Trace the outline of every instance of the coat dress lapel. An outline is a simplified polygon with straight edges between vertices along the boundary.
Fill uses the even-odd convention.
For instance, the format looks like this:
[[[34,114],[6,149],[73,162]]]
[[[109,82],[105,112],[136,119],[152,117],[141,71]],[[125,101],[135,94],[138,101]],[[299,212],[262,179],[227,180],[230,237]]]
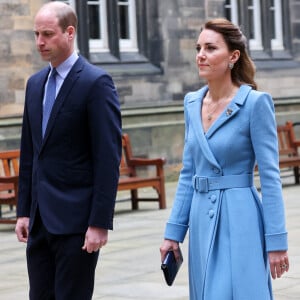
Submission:
[[[195,134],[201,148],[203,154],[210,163],[218,168],[220,168],[219,164],[210,148],[208,141],[213,135],[216,131],[229,121],[237,114],[251,90],[251,87],[247,85],[241,85],[236,95],[225,110],[215,121],[211,126],[205,134],[204,132],[202,124],[201,110],[203,99],[208,90],[208,86],[204,87],[197,92],[192,94],[187,103],[187,109],[190,116],[190,122],[194,129]]]
[[[204,155],[209,162],[217,167],[219,167],[219,165],[214,156],[210,148],[205,135],[202,125],[201,111],[202,103],[204,97],[208,89],[208,87],[206,86],[197,92],[191,95],[193,96],[188,100],[187,107],[188,113],[190,116],[189,121],[190,119],[190,124],[193,128],[198,142],[202,150],[203,155]]]
[[[235,96],[224,111],[222,113],[215,121],[208,130],[206,134],[206,136],[208,139],[224,124],[231,120],[238,112],[243,104],[247,97],[247,96],[251,90],[251,87],[247,85],[242,85]],[[202,121],[201,119],[201,123],[202,125]]]

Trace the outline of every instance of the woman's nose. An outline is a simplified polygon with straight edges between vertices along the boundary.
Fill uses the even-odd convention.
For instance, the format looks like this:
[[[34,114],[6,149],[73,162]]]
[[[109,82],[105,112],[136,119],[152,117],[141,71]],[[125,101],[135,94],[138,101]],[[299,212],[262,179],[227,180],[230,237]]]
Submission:
[[[202,50],[200,50],[197,54],[197,59],[201,59],[201,60],[205,59],[205,52]]]
[[[198,53],[199,57],[203,58],[204,56],[205,58],[205,52],[202,48]]]

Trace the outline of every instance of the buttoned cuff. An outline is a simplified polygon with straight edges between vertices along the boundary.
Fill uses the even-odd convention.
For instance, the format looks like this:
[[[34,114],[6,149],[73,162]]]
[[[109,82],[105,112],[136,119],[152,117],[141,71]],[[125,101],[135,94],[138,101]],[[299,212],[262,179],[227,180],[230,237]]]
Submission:
[[[273,234],[267,234],[265,235],[266,247],[267,252],[274,251],[285,251],[288,249],[288,245],[287,232],[283,232],[285,233]]]
[[[185,237],[188,227],[187,225],[170,223],[167,223],[166,226],[164,238],[167,239],[176,241],[182,243]]]

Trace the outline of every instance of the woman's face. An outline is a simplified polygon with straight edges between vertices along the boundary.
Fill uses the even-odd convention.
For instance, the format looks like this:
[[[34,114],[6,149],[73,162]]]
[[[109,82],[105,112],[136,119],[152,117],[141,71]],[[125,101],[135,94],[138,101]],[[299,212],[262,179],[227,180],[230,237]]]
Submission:
[[[229,50],[227,44],[226,44],[222,35],[212,30],[208,29],[204,29],[200,34],[197,42],[196,49],[197,50],[196,61],[199,71],[199,76],[207,80],[222,80],[226,76],[230,75],[229,62],[235,62],[233,53]]]

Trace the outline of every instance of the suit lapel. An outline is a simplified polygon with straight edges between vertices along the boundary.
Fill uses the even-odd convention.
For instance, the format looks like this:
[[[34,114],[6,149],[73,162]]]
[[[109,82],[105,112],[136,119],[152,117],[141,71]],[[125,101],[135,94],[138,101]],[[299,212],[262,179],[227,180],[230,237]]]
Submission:
[[[83,62],[82,58],[79,57],[75,64],[74,65],[71,69],[64,81],[58,94],[52,109],[49,119],[45,134],[43,141],[44,145],[52,129],[55,122],[56,117],[69,93],[74,86],[78,78],[83,66]]]
[[[28,98],[28,109],[30,113],[33,117],[31,118],[32,126],[31,126],[33,134],[34,139],[38,146],[42,144],[42,121],[43,103],[44,87],[50,70],[49,66],[40,71],[40,74],[34,80],[31,84],[29,91]]]

